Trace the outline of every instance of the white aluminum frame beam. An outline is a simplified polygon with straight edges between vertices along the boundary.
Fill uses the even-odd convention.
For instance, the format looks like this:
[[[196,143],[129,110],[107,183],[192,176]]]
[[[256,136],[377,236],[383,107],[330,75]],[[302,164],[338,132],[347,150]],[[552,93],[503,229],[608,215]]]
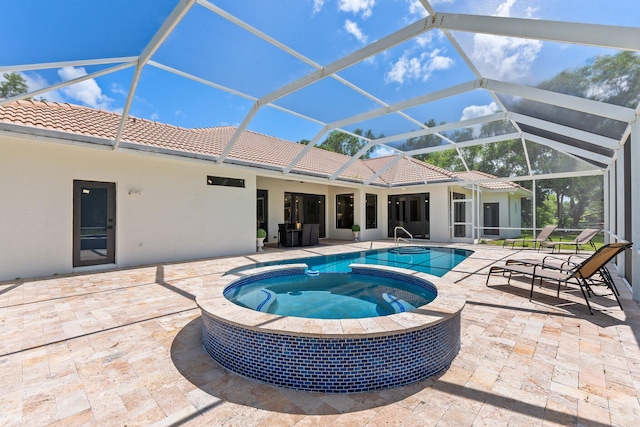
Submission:
[[[630,199],[630,210],[624,214],[630,216],[631,229],[629,233],[630,240],[635,245],[632,249],[630,272],[632,287],[632,299],[640,304],[640,249],[637,247],[640,242],[640,217],[639,213],[632,210],[637,209],[640,204],[640,169],[632,166],[630,171],[624,171],[629,174],[631,178]],[[640,114],[637,120],[631,124],[630,141],[630,159],[629,164],[634,165],[638,165],[640,161]]]
[[[490,79],[483,79],[482,85],[485,89],[520,97],[547,104],[556,105],[565,108],[579,111],[625,122],[630,122],[635,120],[635,111],[632,109],[602,102],[564,94],[532,87],[519,85]]]
[[[389,169],[405,157],[403,153],[398,153],[394,159],[390,159],[388,163],[386,164],[375,173],[367,180],[363,183],[366,185],[370,184],[372,182]]]
[[[460,14],[436,13],[433,17],[433,24],[435,28],[458,31],[488,34],[502,36],[550,41],[633,51],[640,51],[640,28],[569,22],[490,16]]]
[[[124,129],[134,97],[142,70],[151,57],[162,44],[195,3],[197,0],[181,0],[179,2],[146,46],[138,58],[136,68],[128,92],[121,116],[120,122],[114,138],[113,150],[117,150],[119,146]]]
[[[376,144],[387,144],[387,143],[426,135],[435,134],[445,131],[469,127],[489,122],[501,120],[505,119],[505,113],[495,113],[486,116],[482,116],[462,121],[435,126],[428,129],[423,129],[385,137],[381,138],[375,140]],[[451,146],[447,148],[452,148],[460,143],[453,142],[447,139]]]
[[[73,67],[78,67],[126,63],[131,63],[137,61],[138,56],[129,56],[127,57],[101,58],[99,59],[81,60],[67,61],[43,63],[25,64],[6,66],[0,66],[0,73],[10,72],[31,71],[56,68]]]
[[[125,63],[89,74],[55,84],[27,93],[25,93],[9,98],[0,101],[0,105],[4,105],[17,100],[32,97],[78,83],[125,69],[137,65],[134,61],[129,63]]]
[[[374,141],[369,140],[364,146],[337,170],[329,179],[329,180],[333,181],[338,177],[350,166],[358,159],[365,154],[368,150],[374,146]]]
[[[602,169],[593,169],[593,170],[565,172],[560,172],[540,174],[533,176],[518,176],[508,177],[492,178],[473,180],[462,180],[458,182],[475,184],[504,182],[515,182],[532,181],[553,179],[572,178],[592,176],[602,176],[606,172]]]
[[[222,163],[237,141],[239,137],[258,110],[262,106],[273,102],[312,84],[360,62],[383,51],[387,50],[411,38],[430,30],[432,27],[427,20],[421,19],[361,49],[311,73],[268,94],[259,99],[254,106],[254,109],[247,115],[230,140],[217,162]]]
[[[507,113],[507,118],[538,128],[579,140],[582,140],[589,143],[613,150],[617,149],[619,145],[619,141],[617,140],[574,128],[542,120],[518,113]]]
[[[146,64],[148,65],[176,75],[227,93],[255,102],[258,98],[233,89],[196,76],[158,62],[151,60]],[[327,124],[316,119],[274,104],[268,104],[267,106],[306,120],[323,126]]]
[[[564,144],[559,142],[535,135],[523,133],[523,137],[527,140],[555,149],[566,154],[573,154],[573,155],[589,159],[596,162],[606,165],[611,165],[613,158],[605,156],[586,150]]]
[[[451,145],[444,145],[413,150],[403,153],[408,156],[412,156],[450,150],[456,148],[463,148],[500,142],[514,139],[518,139],[522,136],[521,133],[510,133],[510,134],[491,136],[493,137],[480,138],[456,143],[455,146]]]

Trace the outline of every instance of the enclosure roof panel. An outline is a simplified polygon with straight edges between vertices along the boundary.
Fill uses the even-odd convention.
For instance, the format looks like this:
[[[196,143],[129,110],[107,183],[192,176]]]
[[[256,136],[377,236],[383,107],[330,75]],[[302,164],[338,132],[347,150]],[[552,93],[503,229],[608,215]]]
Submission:
[[[465,154],[474,147],[528,137],[569,157],[583,159],[604,171],[616,160],[615,151],[626,143],[640,103],[640,30],[632,6],[626,2],[567,0],[514,0],[396,1],[392,2],[268,0],[244,3],[233,0],[122,0],[66,1],[9,0],[3,3],[3,24],[0,28],[0,83],[6,82],[6,73],[18,73],[27,84],[27,93],[7,92],[0,105],[27,98],[104,110],[101,121],[89,124],[81,107],[65,107],[78,123],[72,131],[101,138],[115,150],[142,139],[146,148],[171,149],[210,158],[219,163],[255,162],[287,173],[311,173],[331,180],[344,179],[374,185],[431,181],[429,173],[400,158],[377,173],[368,172],[368,164],[330,155],[311,159],[312,146],[288,145],[281,153],[252,151],[248,135],[319,145],[335,130],[359,139],[358,157],[415,156],[455,149],[463,166]],[[491,134],[497,114],[511,125]],[[171,124],[151,139],[150,123]],[[29,119],[32,126],[41,126],[39,116]]]

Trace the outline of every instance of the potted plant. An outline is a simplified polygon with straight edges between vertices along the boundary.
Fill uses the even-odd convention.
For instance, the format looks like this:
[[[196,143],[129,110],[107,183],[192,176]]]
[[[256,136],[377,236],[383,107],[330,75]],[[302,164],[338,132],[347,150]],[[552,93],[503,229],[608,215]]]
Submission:
[[[267,236],[267,231],[261,228],[257,228],[256,240],[257,252],[263,252],[264,240]]]
[[[358,224],[354,224],[352,227],[352,231],[354,236],[354,241],[359,241],[360,227]]]

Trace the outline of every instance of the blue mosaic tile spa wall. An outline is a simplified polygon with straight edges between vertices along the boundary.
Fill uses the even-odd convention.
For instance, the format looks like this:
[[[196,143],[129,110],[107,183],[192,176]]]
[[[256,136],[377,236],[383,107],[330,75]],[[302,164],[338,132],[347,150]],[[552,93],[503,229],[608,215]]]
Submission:
[[[388,336],[357,338],[318,338],[259,332],[227,324],[208,317],[203,317],[203,345],[207,352],[224,367],[243,376],[278,386],[301,390],[338,393],[359,392],[396,387],[417,381],[446,370],[460,349],[460,313],[448,320],[427,328]]]
[[[350,338],[312,337],[253,330],[224,322],[203,312],[203,325],[202,340],[204,348],[212,358],[228,369],[243,376],[273,385],[300,390],[337,393],[361,392],[402,386],[434,375],[447,369],[459,351],[461,341],[461,325],[460,312],[442,322],[419,329],[398,333]],[[399,278],[437,292],[434,285],[423,279],[383,270],[367,268],[353,268],[352,273]],[[262,278],[303,273],[305,269],[293,268],[282,270],[265,272],[235,281],[225,290],[225,294],[232,292],[239,286]]]

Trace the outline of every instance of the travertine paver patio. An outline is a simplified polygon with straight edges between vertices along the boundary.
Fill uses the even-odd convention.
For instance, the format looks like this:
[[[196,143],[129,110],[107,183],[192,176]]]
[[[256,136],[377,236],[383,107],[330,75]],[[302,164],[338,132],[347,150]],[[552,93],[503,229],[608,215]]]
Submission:
[[[396,425],[408,426],[531,425],[638,426],[640,421],[640,309],[621,283],[623,312],[611,297],[593,298],[596,314],[590,316],[579,292],[563,290],[558,300],[553,285],[536,290],[533,302],[528,299],[528,282],[515,280],[507,287],[505,277],[493,277],[488,288],[484,285],[488,265],[509,256],[524,256],[516,251],[482,245],[470,247],[476,253],[444,277],[457,284],[468,302],[463,312],[462,348],[448,372],[406,387],[371,393],[339,395],[302,392],[280,389],[247,380],[223,369],[206,354],[200,344],[200,318],[193,296],[229,269],[252,262],[370,248],[370,241],[283,251],[271,248],[260,254],[37,279],[0,282],[0,425],[222,425],[226,426],[281,425],[363,426]],[[386,241],[373,243],[374,249],[391,245]],[[532,251],[525,251],[524,257],[539,256]]]

